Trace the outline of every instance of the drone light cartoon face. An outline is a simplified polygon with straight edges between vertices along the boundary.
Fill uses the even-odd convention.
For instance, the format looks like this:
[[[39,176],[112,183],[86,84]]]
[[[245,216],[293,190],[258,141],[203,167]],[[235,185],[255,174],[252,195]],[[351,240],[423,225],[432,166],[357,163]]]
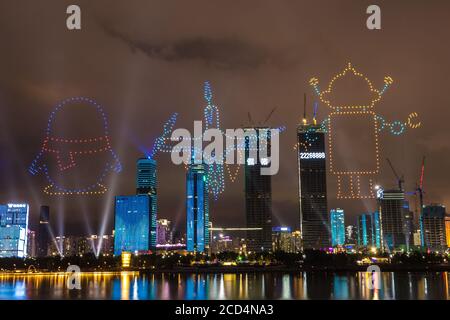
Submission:
[[[92,99],[81,97],[73,97],[61,101],[50,114],[46,132],[40,151],[29,167],[29,172],[34,175],[42,172],[48,183],[43,192],[49,195],[67,195],[71,194],[82,195],[103,194],[107,189],[103,182],[109,171],[121,172],[121,165],[119,159],[112,149],[108,129],[107,119],[102,107]],[[89,131],[89,137],[84,131]],[[89,127],[85,124],[94,124]]]

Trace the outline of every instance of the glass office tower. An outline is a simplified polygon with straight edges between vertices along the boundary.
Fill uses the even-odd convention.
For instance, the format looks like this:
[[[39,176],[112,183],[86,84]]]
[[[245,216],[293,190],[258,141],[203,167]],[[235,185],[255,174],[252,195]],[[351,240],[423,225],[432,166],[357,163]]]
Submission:
[[[156,246],[156,232],[155,233],[155,239],[152,238],[151,228],[152,212],[152,197],[148,195],[134,195],[130,196],[115,196],[115,224],[114,247],[114,255],[120,255],[123,251],[127,251],[135,253],[142,251],[154,250]]]
[[[206,252],[209,248],[209,209],[208,192],[205,168],[203,164],[190,164],[186,177],[186,221],[187,225],[186,238],[186,243],[187,251],[192,252]]]
[[[151,242],[150,247],[154,249],[156,248],[157,240],[157,163],[154,159],[148,158],[141,158],[137,160],[136,185],[136,194],[141,195],[148,195],[151,199],[150,227],[150,240]]]
[[[0,258],[9,257],[17,257],[22,258],[26,257],[27,253],[27,238],[26,229],[20,226],[16,225],[9,225],[0,227]]]
[[[381,233],[380,216],[378,212],[374,212],[372,213],[368,213],[362,214],[357,217],[357,232],[358,246],[365,247],[375,247],[379,249],[381,248]]]
[[[338,246],[343,246],[345,243],[345,229],[344,210],[340,209],[332,209],[330,212],[331,234],[331,239],[332,245],[333,247]]]
[[[25,257],[27,254],[27,235],[29,215],[29,205],[21,203],[11,203],[4,205],[0,205],[0,256],[11,257]]]

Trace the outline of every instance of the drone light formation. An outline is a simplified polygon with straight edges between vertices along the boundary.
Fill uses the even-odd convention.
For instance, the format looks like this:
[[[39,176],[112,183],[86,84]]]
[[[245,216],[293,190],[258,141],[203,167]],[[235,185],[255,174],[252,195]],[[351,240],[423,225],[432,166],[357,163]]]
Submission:
[[[44,140],[41,149],[29,167],[29,171],[33,176],[42,173],[49,184],[43,188],[43,192],[48,195],[96,195],[103,194],[107,191],[107,187],[103,183],[106,176],[110,171],[120,172],[122,168],[118,157],[111,147],[107,118],[103,110],[102,106],[92,99],[84,97],[73,97],[64,100],[57,104],[53,111],[50,114],[48,121]],[[80,103],[92,107],[100,118],[103,125],[103,134],[100,136],[95,136],[87,138],[64,138],[53,132],[57,114],[71,108]],[[57,168],[56,172],[62,175],[69,172],[78,170],[77,157],[82,156],[94,156],[101,153],[109,155],[109,159],[104,165],[91,184],[81,187],[67,186],[56,181],[54,173],[50,173],[48,156],[56,159]],[[65,152],[70,159],[68,163],[64,163],[62,158]],[[66,152],[62,151],[66,148]]]
[[[388,122],[373,111],[375,104],[381,100],[382,96],[393,82],[392,77],[388,76],[384,77],[384,85],[381,90],[375,88],[369,78],[355,69],[349,62],[345,69],[333,77],[324,91],[320,90],[318,78],[311,78],[309,82],[321,101],[330,108],[331,112],[320,125],[328,135],[329,161],[330,173],[337,177],[337,199],[354,199],[375,198],[373,184],[375,176],[379,173],[380,165],[380,148],[378,134],[384,129],[389,129],[390,133],[396,136],[403,134],[407,127],[414,129],[419,128],[421,123],[417,121],[418,115],[415,111],[410,114],[405,122],[398,121]],[[369,130],[365,135],[371,137],[370,151],[366,145],[362,145],[370,155],[371,163],[366,164],[355,156],[346,160],[344,165],[337,164],[335,159],[340,157],[338,151],[346,150],[350,147],[354,147],[354,141],[341,142],[336,134],[350,130],[341,124],[347,120],[362,125]],[[367,88],[367,93],[373,96],[361,104],[354,104],[350,103],[336,104],[330,96],[334,92],[336,83],[349,76],[353,76],[354,81],[364,81]],[[349,136],[357,138],[350,132]],[[364,194],[363,189],[369,192]]]

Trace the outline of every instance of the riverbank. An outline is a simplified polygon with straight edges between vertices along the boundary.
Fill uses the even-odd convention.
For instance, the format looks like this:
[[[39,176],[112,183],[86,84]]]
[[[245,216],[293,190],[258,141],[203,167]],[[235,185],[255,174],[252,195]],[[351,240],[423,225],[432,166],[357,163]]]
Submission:
[[[82,274],[116,274],[126,272],[140,274],[160,274],[164,273],[185,274],[205,274],[220,273],[224,274],[241,273],[290,273],[313,272],[322,272],[326,273],[339,272],[363,272],[367,271],[368,265],[352,266],[309,266],[295,267],[275,265],[263,266],[181,266],[169,268],[119,268],[103,269],[89,268],[82,269]],[[382,272],[450,272],[450,265],[403,265],[381,264],[377,264]],[[15,270],[4,270],[0,271],[0,275],[5,274],[9,275],[14,274],[61,275],[66,274],[65,270],[49,270],[43,269],[41,270],[17,269]]]

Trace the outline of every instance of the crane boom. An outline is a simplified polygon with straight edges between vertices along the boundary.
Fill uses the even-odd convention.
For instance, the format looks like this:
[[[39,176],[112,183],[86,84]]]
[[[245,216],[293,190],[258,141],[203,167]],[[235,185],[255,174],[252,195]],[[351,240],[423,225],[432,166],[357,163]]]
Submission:
[[[266,122],[270,119],[272,115],[275,111],[277,108],[278,107],[274,107],[268,115],[265,120],[264,119],[263,125],[267,123]]]
[[[423,187],[424,172],[425,164],[425,155],[422,160],[421,173],[420,180],[420,184],[419,185],[421,190]]]
[[[389,158],[386,158],[387,161],[389,165],[397,180],[398,184],[400,190],[403,190],[404,177],[403,176],[401,177],[398,175],[392,163]]]

